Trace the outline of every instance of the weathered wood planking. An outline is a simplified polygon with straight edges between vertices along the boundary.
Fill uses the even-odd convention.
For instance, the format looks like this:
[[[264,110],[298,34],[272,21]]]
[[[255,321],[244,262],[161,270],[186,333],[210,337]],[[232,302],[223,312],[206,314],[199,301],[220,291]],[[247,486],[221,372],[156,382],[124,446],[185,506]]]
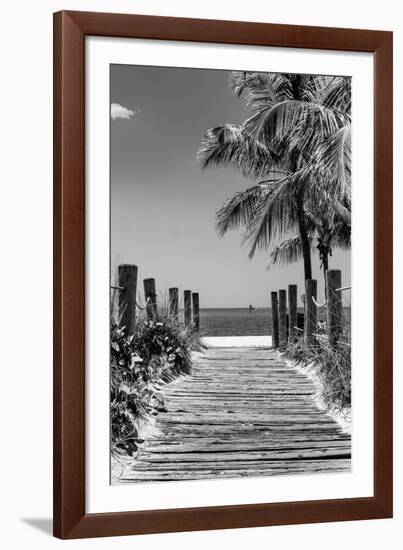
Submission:
[[[194,359],[192,375],[161,388],[169,412],[158,415],[154,433],[143,445],[133,466],[126,470],[119,482],[170,481],[311,473],[348,471],[351,467],[351,439],[327,414],[318,408],[314,400],[317,388],[307,377],[286,365],[273,350],[257,348],[211,348]]]

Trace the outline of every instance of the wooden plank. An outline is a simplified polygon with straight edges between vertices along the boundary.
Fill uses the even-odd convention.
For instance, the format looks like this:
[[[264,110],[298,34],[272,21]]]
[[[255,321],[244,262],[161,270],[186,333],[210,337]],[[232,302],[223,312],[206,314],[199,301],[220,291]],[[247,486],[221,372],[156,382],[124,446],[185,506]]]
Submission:
[[[351,467],[351,438],[323,410],[319,409],[314,399],[317,388],[305,375],[286,365],[275,352],[253,348],[214,348],[195,356],[191,375],[160,388],[168,411],[157,416],[151,433],[133,461],[133,466],[125,470],[120,483],[131,483],[295,474],[348,471]]]
[[[245,450],[231,449],[227,452],[221,451],[187,452],[183,451],[177,452],[169,452],[159,453],[142,451],[141,460],[153,464],[158,463],[162,463],[166,465],[168,460],[170,466],[177,463],[192,462],[214,463],[227,464],[234,462],[250,461],[252,462],[264,460],[294,459],[310,459],[318,457],[324,458],[329,457],[333,458],[337,457],[348,458],[351,456],[351,450],[349,445],[337,447],[317,448],[292,448],[285,450],[259,450],[257,451],[249,449]]]
[[[146,453],[166,454],[175,455],[175,453],[213,453],[233,452],[249,451],[253,453],[260,451],[264,452],[279,449],[291,449],[296,451],[299,449],[309,450],[316,449],[323,449],[326,442],[326,450],[333,448],[351,449],[349,439],[343,440],[325,440],[322,438],[316,441],[301,441],[294,439],[274,442],[266,439],[254,441],[244,440],[239,440],[232,438],[227,441],[223,440],[219,441],[214,440],[212,441],[207,438],[200,439],[196,438],[191,440],[167,442],[163,440],[154,441],[153,444],[148,444],[146,451],[142,452],[142,460]]]
[[[250,464],[229,469],[217,468],[219,469],[190,468],[186,470],[179,468],[175,470],[156,470],[142,471],[139,469],[129,472],[123,477],[122,482],[167,481],[178,481],[200,479],[234,478],[239,477],[253,477],[296,474],[319,473],[351,471],[351,459],[342,459],[335,461],[326,460],[300,461],[274,463],[259,467],[251,471]]]

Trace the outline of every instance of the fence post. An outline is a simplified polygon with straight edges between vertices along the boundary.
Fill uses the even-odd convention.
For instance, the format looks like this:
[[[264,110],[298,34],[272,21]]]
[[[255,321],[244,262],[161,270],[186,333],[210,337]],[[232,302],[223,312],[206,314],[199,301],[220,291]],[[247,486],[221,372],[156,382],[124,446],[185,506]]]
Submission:
[[[297,326],[300,331],[303,335],[304,329],[304,324],[305,314],[303,313],[298,312],[297,315]],[[305,308],[305,303],[304,306]]]
[[[119,287],[123,287],[119,291],[119,315],[122,314],[121,325],[126,327],[127,336],[128,335],[134,334],[136,310],[136,299],[137,283],[138,267],[135,265],[122,264],[118,266],[118,283]]]
[[[287,305],[286,290],[281,289],[279,292],[279,346],[281,350],[285,349],[287,345]]]
[[[273,291],[271,293],[271,302],[272,324],[272,344],[273,348],[279,348],[279,335],[278,312],[278,297],[277,292]]]
[[[174,287],[175,288],[169,288],[169,308],[170,314],[176,318],[178,318],[178,288]]]
[[[310,346],[314,345],[315,341],[315,337],[317,321],[317,308],[312,298],[317,299],[317,281],[313,279],[308,279],[305,283],[305,312],[304,335],[305,342],[306,346]]]
[[[199,294],[195,292],[193,294],[192,292],[193,310],[193,318],[194,326],[197,331],[199,331],[200,326],[199,305]]]
[[[329,270],[326,272],[327,292],[327,297],[328,301],[327,310],[327,323],[329,342],[331,346],[337,345],[341,335],[343,323],[342,300],[341,292],[336,292],[336,289],[341,288],[341,270]]]
[[[157,312],[157,300],[155,278],[149,278],[143,280],[146,304],[147,318],[150,320],[155,319]]]
[[[184,321],[186,326],[190,325],[191,321],[191,290],[185,290],[184,293]]]
[[[297,326],[298,322],[297,317],[297,285],[292,284],[288,286],[289,315],[289,337],[288,341],[291,343],[295,342],[297,338]]]

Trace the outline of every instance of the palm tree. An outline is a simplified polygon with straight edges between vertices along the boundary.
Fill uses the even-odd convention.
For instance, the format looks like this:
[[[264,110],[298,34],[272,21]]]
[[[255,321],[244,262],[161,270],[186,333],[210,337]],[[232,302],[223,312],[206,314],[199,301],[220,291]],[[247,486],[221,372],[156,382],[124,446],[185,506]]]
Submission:
[[[243,124],[248,136],[268,142],[274,148],[280,151],[289,168],[289,173],[281,180],[275,183],[275,191],[250,225],[255,228],[251,236],[252,252],[258,247],[266,248],[269,244],[270,236],[267,231],[267,226],[280,207],[284,209],[288,203],[294,206],[297,216],[299,235],[306,269],[309,245],[308,216],[313,221],[320,219],[325,221],[321,225],[319,251],[326,267],[328,254],[326,230],[331,231],[333,226],[334,207],[339,202],[348,204],[350,187],[347,183],[346,174],[341,178],[343,185],[334,185],[330,196],[330,184],[335,179],[328,168],[338,166],[345,172],[345,158],[340,157],[349,154],[350,91],[348,80],[340,77],[320,77],[297,75],[282,75],[284,79],[279,79],[279,75],[275,75],[275,85],[280,86],[281,96],[278,102],[271,89],[262,89],[261,80],[252,79],[248,94],[248,102],[256,112]],[[245,77],[240,80],[245,87]],[[239,82],[239,76],[235,79]]]
[[[211,129],[204,137],[198,157],[202,167],[229,165],[241,171],[244,176],[260,181],[244,193],[238,194],[224,204],[217,214],[217,228],[222,235],[228,230],[242,226],[246,227],[245,240],[250,241],[250,257],[259,248],[267,248],[274,238],[297,231],[300,251],[304,260],[304,278],[312,278],[311,259],[311,234],[312,216],[307,215],[306,202],[318,209],[318,196],[320,191],[322,205],[326,203],[316,177],[320,170],[325,173],[329,167],[319,163],[320,146],[325,153],[324,141],[331,136],[340,137],[338,133],[349,120],[347,109],[349,90],[345,79],[329,77],[315,77],[302,75],[250,73],[232,73],[231,85],[237,96],[246,96],[247,104],[253,109],[253,114],[241,127],[227,124]],[[323,259],[326,265],[328,255],[324,254]],[[292,253],[289,258],[296,257]]]
[[[315,185],[311,184],[311,188],[314,192],[314,206],[311,212],[309,202],[305,205],[305,214],[309,221],[308,225],[312,238],[316,233],[316,245],[323,270],[325,279],[328,266],[328,259],[335,246],[346,249],[351,247],[351,125],[347,124],[326,138],[319,146],[310,165],[304,168],[300,172],[287,177],[293,185],[297,185],[298,179],[315,181]],[[302,252],[300,238],[294,237],[283,242],[271,252],[271,264],[295,261],[301,257]],[[321,184],[322,180],[326,180],[326,185]]]
[[[325,294],[326,292],[326,272],[329,266],[329,257],[335,247],[346,249],[351,248],[351,221],[344,217],[337,218],[332,226],[324,216],[320,219],[315,219],[309,232],[309,238],[311,250],[318,250],[321,267],[323,271]],[[272,249],[270,256],[270,262],[268,267],[279,264],[286,264],[296,262],[302,258],[302,251],[301,240],[299,236],[294,236],[286,239]]]
[[[266,247],[274,236],[280,237],[297,227],[303,244],[304,272],[306,278],[311,278],[312,273],[309,241],[303,209],[303,197],[301,193],[294,198],[293,190],[288,197],[282,197],[281,205],[278,190],[273,184],[288,175],[289,171],[284,163],[284,159],[276,152],[266,146],[263,142],[247,137],[244,128],[230,124],[226,124],[211,129],[206,133],[198,153],[198,160],[203,168],[218,166],[230,166],[238,170],[247,178],[256,179],[269,176],[271,181],[265,180],[253,186],[243,193],[237,194],[226,202],[222,208],[217,212],[217,229],[222,236],[230,229],[236,229],[244,225],[250,230],[252,217],[256,223],[255,214],[261,205],[273,202],[275,207],[265,220],[264,231],[260,230],[259,235],[259,242],[252,246],[250,256],[252,257],[258,247]]]

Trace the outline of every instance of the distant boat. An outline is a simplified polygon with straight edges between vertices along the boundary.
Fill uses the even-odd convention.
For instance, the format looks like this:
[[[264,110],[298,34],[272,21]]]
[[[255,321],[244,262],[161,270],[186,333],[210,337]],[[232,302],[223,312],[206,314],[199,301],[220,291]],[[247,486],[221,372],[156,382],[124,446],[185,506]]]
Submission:
[[[255,308],[251,305],[249,305],[249,313],[251,314]]]

